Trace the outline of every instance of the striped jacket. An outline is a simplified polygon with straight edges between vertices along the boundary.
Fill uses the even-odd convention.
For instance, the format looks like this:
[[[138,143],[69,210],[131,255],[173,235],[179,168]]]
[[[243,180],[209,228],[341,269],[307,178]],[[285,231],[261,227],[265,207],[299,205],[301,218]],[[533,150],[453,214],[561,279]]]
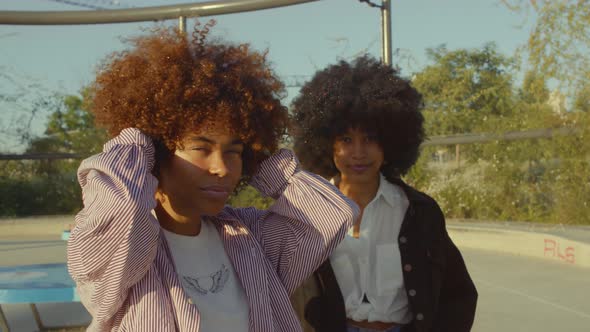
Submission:
[[[104,151],[83,161],[78,170],[78,179],[82,188],[84,207],[76,217],[76,223],[71,233],[67,250],[69,272],[76,284],[82,302],[93,317],[88,331],[199,331],[200,312],[184,292],[177,276],[165,238],[152,212],[156,204],[154,196],[158,181],[150,174],[154,163],[154,150],[151,140],[136,129],[125,129],[120,135],[105,144]],[[301,331],[300,324],[290,303],[289,294],[323,262],[342,239],[359,212],[358,207],[324,179],[299,169],[298,163],[291,151],[282,150],[263,162],[251,183],[262,193],[275,198],[275,204],[268,210],[226,208],[217,216],[209,218],[219,231],[226,251],[243,286],[249,305],[249,331]]]

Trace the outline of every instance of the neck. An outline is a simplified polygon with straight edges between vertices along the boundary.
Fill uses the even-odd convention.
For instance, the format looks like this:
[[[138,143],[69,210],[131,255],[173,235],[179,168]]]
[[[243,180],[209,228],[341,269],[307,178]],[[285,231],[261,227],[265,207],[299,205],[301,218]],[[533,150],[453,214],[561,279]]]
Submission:
[[[379,186],[379,182],[380,178],[377,175],[373,180],[366,182],[353,182],[349,181],[346,177],[342,177],[338,183],[338,187],[343,194],[357,203],[362,210],[371,202],[377,193]]]
[[[184,216],[177,213],[169,206],[166,203],[162,204],[159,201],[155,209],[157,218],[161,227],[170,232],[177,234],[189,236],[196,236],[200,234],[201,228],[201,216],[191,217]]]

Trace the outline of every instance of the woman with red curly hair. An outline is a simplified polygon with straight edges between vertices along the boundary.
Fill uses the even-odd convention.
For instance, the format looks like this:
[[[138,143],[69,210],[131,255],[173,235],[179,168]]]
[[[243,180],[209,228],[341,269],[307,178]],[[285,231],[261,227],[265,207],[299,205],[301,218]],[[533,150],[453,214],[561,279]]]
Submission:
[[[296,331],[302,330],[289,301],[289,294],[328,257],[358,213],[356,205],[319,176],[301,170],[294,153],[277,147],[287,125],[287,110],[280,102],[283,86],[272,73],[263,54],[251,50],[247,44],[234,45],[206,40],[208,26],[195,32],[194,39],[166,28],[133,40],[133,48],[117,54],[103,66],[91,88],[92,110],[97,122],[105,126],[114,138],[105,144],[103,152],[83,161],[77,174],[83,191],[84,208],[78,213],[68,244],[68,267],[82,301],[92,316],[89,331]],[[248,183],[276,201],[268,210],[224,206],[236,187]]]

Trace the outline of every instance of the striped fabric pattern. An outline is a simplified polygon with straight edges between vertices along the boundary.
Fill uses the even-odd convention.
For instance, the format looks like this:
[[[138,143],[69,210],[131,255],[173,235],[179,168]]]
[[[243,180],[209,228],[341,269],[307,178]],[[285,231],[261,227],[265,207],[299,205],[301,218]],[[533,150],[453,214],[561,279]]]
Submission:
[[[156,204],[154,196],[158,181],[150,173],[154,163],[154,149],[150,139],[136,129],[125,129],[120,135],[105,144],[104,152],[84,160],[78,171],[78,177],[83,193],[84,207],[76,217],[76,224],[70,235],[67,252],[69,273],[76,283],[81,300],[93,318],[87,331],[199,331],[200,312],[184,292],[177,276],[165,238],[152,212]],[[216,217],[206,217],[215,224],[221,236],[225,249],[244,288],[250,309],[249,331],[302,331],[289,300],[290,293],[325,260],[341,240],[359,212],[358,207],[322,178],[299,169],[298,162],[290,150],[281,150],[262,164],[251,184],[263,193],[276,199],[275,203],[269,210],[263,211],[252,208],[238,209],[227,207]]]

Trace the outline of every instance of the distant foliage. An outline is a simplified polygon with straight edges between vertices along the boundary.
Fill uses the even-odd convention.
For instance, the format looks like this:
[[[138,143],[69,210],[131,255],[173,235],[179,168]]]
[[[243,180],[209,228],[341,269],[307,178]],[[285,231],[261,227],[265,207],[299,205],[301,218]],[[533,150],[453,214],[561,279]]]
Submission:
[[[513,78],[511,73],[514,68],[512,60],[498,53],[495,44],[491,43],[483,46],[483,48],[470,50],[462,49],[450,51],[443,45],[427,51],[427,55],[432,63],[414,77],[413,84],[422,93],[425,103],[424,113],[427,118],[426,128],[429,133],[438,135],[481,132],[485,132],[490,127],[489,123],[492,119],[510,116],[513,110],[512,85]]]
[[[258,209],[268,209],[273,202],[273,198],[266,198],[261,195],[256,189],[250,186],[245,186],[241,190],[231,197],[229,204],[234,207],[254,207]]]
[[[25,161],[0,161],[0,216],[23,216],[38,215],[71,214],[80,210],[82,204],[81,190],[77,181],[76,172],[81,160],[29,160]],[[76,153],[84,155],[89,155],[98,152],[106,140],[106,135],[103,131],[94,127],[92,116],[83,108],[83,99],[79,96],[62,96],[46,104],[52,105],[53,110],[48,119],[46,131],[44,136],[30,139],[26,153]]]
[[[408,175],[406,179],[434,197],[439,203],[448,217],[488,220],[548,222],[567,224],[590,224],[590,207],[587,200],[590,195],[590,142],[589,138],[590,118],[587,108],[579,108],[556,97],[556,93],[547,88],[546,78],[542,73],[531,71],[526,73],[521,86],[515,87],[506,65],[510,62],[497,52],[492,45],[486,45],[483,50],[463,50],[449,51],[439,48],[431,52],[433,64],[416,76],[416,86],[425,97],[425,113],[429,135],[473,133],[501,133],[534,129],[567,127],[576,129],[575,135],[513,141],[506,141],[461,145],[457,165],[454,145],[423,148],[421,159]]]
[[[590,46],[590,0],[500,0],[508,9],[523,16],[524,21],[534,18],[528,39],[522,46],[523,54],[526,58],[526,63],[533,70],[543,74],[546,78],[555,80],[569,97],[584,99],[588,97],[590,66],[590,57],[588,57],[588,50]]]

